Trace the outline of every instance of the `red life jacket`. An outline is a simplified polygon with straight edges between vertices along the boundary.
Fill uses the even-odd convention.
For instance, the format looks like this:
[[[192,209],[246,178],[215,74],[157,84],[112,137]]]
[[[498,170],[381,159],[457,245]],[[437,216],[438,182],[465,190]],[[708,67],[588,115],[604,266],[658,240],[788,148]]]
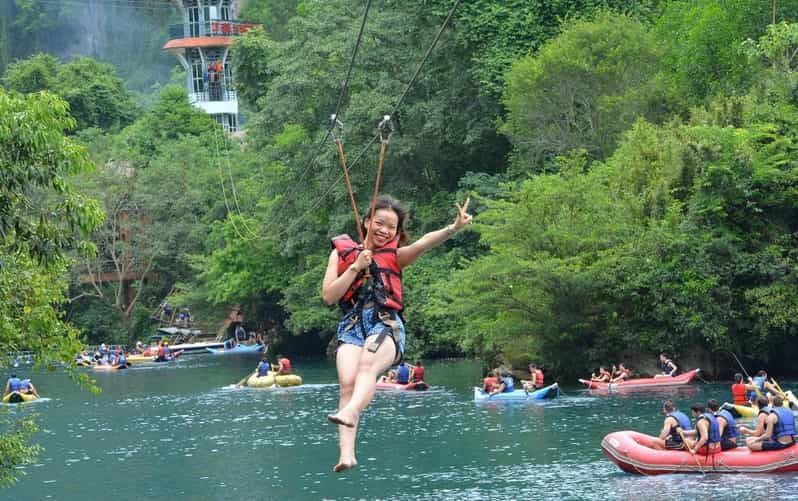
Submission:
[[[423,366],[416,366],[413,370],[413,381],[416,382],[422,381],[424,380],[425,370]]]
[[[733,384],[731,389],[733,396],[733,403],[736,405],[743,405],[747,403],[746,393],[747,394],[746,386],[743,382],[739,384]]]
[[[536,387],[541,388],[544,386],[544,377],[543,373],[541,369],[535,369],[535,383]]]
[[[282,358],[279,362],[280,369],[279,369],[283,374],[287,374],[291,373],[292,369],[290,360],[286,358]]]
[[[402,274],[397,259],[398,237],[382,248],[373,249],[373,264],[376,264],[376,279],[380,279],[385,289],[385,296],[384,300],[377,299],[383,307],[401,312],[403,308],[402,299],[403,295],[401,278]],[[361,250],[360,245],[345,234],[332,238],[332,244],[338,254],[338,276],[342,275],[356,260]],[[358,292],[365,280],[361,272],[354,281],[338,303],[347,310],[356,304],[358,297]]]

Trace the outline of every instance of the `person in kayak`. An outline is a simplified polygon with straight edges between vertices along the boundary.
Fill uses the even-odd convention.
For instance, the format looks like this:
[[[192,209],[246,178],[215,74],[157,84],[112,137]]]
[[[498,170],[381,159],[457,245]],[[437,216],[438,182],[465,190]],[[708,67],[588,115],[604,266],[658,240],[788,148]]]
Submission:
[[[684,449],[685,445],[682,437],[684,433],[692,430],[692,424],[688,416],[682,412],[676,409],[675,405],[670,399],[663,402],[663,414],[666,416],[659,436],[653,441],[652,446],[656,449],[666,449],[677,450]]]
[[[287,375],[292,373],[292,366],[290,360],[282,355],[278,353],[277,358],[278,364],[273,368],[277,375]]]
[[[759,410],[757,414],[756,427],[752,429],[740,424],[738,428],[741,434],[749,435],[749,438],[762,436],[765,433],[766,423],[771,410],[770,403],[767,397],[761,396],[756,399],[755,404]]]
[[[499,383],[494,371],[489,371],[488,375],[483,380],[483,386],[482,388],[485,393],[491,394],[498,385]]]
[[[598,376],[594,373],[591,374],[591,381],[598,382],[605,382],[609,383],[612,379],[612,375],[604,366],[600,366]]]
[[[667,357],[665,353],[660,353],[659,357],[662,374],[658,374],[653,377],[671,377],[675,376],[678,369],[678,366],[671,360]]]
[[[21,380],[21,386],[20,393],[32,394],[38,398],[39,395],[35,387],[32,383],[30,379],[26,378],[26,379]]]
[[[710,399],[707,403],[707,407],[716,417],[721,437],[721,450],[729,450],[737,447],[737,440],[740,434],[735,419],[729,411],[725,409],[720,409],[720,405],[718,401],[714,399]]]
[[[396,384],[408,384],[410,381],[410,369],[404,361],[401,361],[398,366],[396,370]]]
[[[731,387],[731,390],[733,398],[733,403],[736,405],[743,405],[750,406],[751,402],[748,397],[748,391],[754,392],[755,386],[752,384],[748,384],[743,381],[743,375],[737,372],[734,376],[734,382]]]
[[[527,392],[534,391],[543,387],[544,385],[544,375],[541,369],[538,368],[535,363],[530,363],[528,367],[530,374],[530,380],[526,380],[522,381],[522,386]]]
[[[781,396],[783,400],[786,396],[774,385],[768,381],[768,373],[764,370],[759,370],[756,375],[752,378],[749,377],[748,383],[749,391],[749,400],[753,401],[756,398],[767,392]]]
[[[380,195],[362,221],[361,232],[365,237],[362,247],[346,234],[332,239],[333,248],[330,254],[322,285],[322,299],[329,305],[339,303],[345,313],[337,329],[338,348],[336,358],[340,393],[338,411],[327,416],[330,422],[338,425],[340,457],[333,470],[340,472],[356,466],[355,441],[360,413],[368,406],[374,396],[378,375],[401,360],[405,345],[405,326],[400,314],[403,309],[402,271],[428,250],[443,243],[472,221],[472,216],[468,212],[469,199],[461,206],[457,205],[457,214],[453,223],[442,229],[427,233],[414,243],[407,245],[406,225],[409,212],[399,201],[388,195]]]
[[[791,410],[783,407],[783,400],[778,394],[773,397],[773,407],[768,410],[765,426],[765,431],[759,436],[746,438],[746,445],[753,451],[779,450],[792,446],[795,442],[794,436],[796,435],[795,418]]]
[[[18,378],[16,373],[12,372],[5,386],[3,395],[4,397],[13,392],[21,392],[22,386],[22,381]]]
[[[619,383],[631,378],[631,371],[622,363],[620,363],[617,369],[616,376],[610,381],[613,383]]]
[[[500,374],[500,379],[498,384],[491,393],[492,394],[511,392],[515,391],[513,376],[509,372],[505,371]]]
[[[721,437],[718,420],[712,412],[707,412],[705,406],[699,403],[694,403],[691,407],[692,415],[696,420],[695,429],[684,433],[685,436],[695,436],[698,438],[694,440],[687,438],[687,448],[693,454],[699,453],[706,455],[720,452],[721,448]]]
[[[270,370],[270,364],[267,357],[264,355],[258,364],[256,368],[257,373],[257,377],[263,377],[267,376]]]
[[[420,360],[416,360],[411,372],[411,381],[416,383],[424,381],[425,375],[425,369]]]

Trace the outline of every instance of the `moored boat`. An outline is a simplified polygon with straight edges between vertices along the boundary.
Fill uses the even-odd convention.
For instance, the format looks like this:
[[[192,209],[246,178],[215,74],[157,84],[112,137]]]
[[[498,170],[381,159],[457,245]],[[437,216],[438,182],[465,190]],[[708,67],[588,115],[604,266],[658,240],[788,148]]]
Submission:
[[[274,387],[276,382],[276,387],[292,387],[302,385],[302,378],[297,374],[278,375],[270,371],[266,376],[259,377],[255,373],[247,379],[247,386],[263,388]]]
[[[386,381],[378,381],[376,387],[377,389],[381,390],[404,391],[424,391],[429,389],[429,385],[423,381],[413,382],[405,384],[393,383]]]
[[[223,348],[220,349],[206,348],[209,353],[216,355],[234,355],[257,354],[264,350],[264,345],[261,344],[247,345],[240,343],[234,347],[229,349]]]
[[[586,385],[588,389],[606,390],[610,391],[624,389],[641,389],[683,385],[689,384],[697,377],[700,370],[698,368],[679,375],[671,377],[659,377],[631,379],[616,383],[599,382],[581,379],[579,379],[580,383]]]
[[[156,359],[155,355],[133,354],[126,356],[126,360],[131,364],[152,362]]]
[[[532,392],[528,392],[522,389],[513,391],[493,394],[486,393],[479,387],[474,387],[474,401],[481,401],[516,400],[539,400],[557,398],[560,393],[558,383],[550,385]]]
[[[38,397],[31,393],[22,393],[17,391],[13,391],[6,395],[2,399],[3,403],[9,404],[29,402],[37,399]]]
[[[798,445],[779,450],[754,452],[746,447],[741,447],[708,455],[698,454],[693,455],[687,450],[657,450],[652,447],[655,437],[633,431],[619,431],[606,435],[600,444],[604,454],[624,471],[631,473],[647,475],[681,473],[777,473],[798,472]]]

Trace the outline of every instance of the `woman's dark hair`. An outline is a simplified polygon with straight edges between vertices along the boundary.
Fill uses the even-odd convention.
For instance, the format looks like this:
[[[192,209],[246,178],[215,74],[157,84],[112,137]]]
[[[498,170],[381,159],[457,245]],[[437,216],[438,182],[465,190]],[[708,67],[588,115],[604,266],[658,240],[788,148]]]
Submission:
[[[735,373],[734,377],[735,383],[741,383],[743,379],[743,375],[740,373]]]
[[[398,199],[386,194],[378,195],[375,206],[375,212],[381,209],[385,209],[394,211],[398,217],[397,232],[399,239],[399,246],[403,246],[407,243],[408,237],[406,226],[409,218],[409,211]],[[366,235],[368,230],[364,220],[371,218],[370,205],[368,210],[362,221],[361,226],[364,235]]]

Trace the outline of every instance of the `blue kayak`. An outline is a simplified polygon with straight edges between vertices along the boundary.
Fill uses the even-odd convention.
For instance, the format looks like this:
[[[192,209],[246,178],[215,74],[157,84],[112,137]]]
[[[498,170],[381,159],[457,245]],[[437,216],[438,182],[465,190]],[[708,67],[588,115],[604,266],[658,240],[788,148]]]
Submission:
[[[474,387],[474,400],[477,401],[522,400],[539,400],[556,398],[560,395],[558,384],[555,383],[551,385],[532,392],[528,392],[522,389],[509,392],[498,393],[491,395],[485,392],[479,387]]]
[[[264,345],[260,344],[248,345],[238,343],[234,348],[226,349],[221,349],[205,348],[210,353],[216,355],[231,355],[254,354],[259,353],[264,350]]]

